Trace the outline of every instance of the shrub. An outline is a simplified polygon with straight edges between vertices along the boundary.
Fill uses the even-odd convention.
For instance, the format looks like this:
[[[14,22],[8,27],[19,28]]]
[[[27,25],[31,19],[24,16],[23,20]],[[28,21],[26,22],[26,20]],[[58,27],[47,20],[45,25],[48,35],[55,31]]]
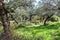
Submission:
[[[53,16],[48,20],[54,22],[55,22],[59,21],[59,17],[55,15]]]

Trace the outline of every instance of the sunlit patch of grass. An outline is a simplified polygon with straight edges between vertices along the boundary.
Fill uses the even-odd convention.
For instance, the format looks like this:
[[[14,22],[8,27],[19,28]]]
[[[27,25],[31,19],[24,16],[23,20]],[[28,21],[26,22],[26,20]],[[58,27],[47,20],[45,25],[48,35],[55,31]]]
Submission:
[[[54,22],[48,21],[50,22],[46,22],[50,25],[53,25],[59,23],[60,25],[60,22]]]
[[[56,39],[54,38],[59,39],[60,35],[59,37],[60,33],[60,22],[48,22],[48,25],[44,26],[43,26],[41,22],[41,25],[37,24],[39,25],[26,26],[20,26],[14,29],[13,32],[13,38],[11,39],[15,40],[19,39],[17,40],[54,40]],[[1,25],[0,30],[1,32],[3,28],[3,27]],[[13,28],[13,27],[12,26],[12,28]]]
[[[33,25],[33,26],[26,26],[26,27],[23,27],[21,26],[21,27],[14,30],[14,35],[17,37],[18,36],[18,37],[21,37],[23,40],[54,40],[54,36],[52,36],[59,32],[59,31],[56,30],[59,30],[60,27],[60,23],[59,22],[49,22],[47,26],[43,26],[43,25]],[[56,32],[57,31],[57,32]]]

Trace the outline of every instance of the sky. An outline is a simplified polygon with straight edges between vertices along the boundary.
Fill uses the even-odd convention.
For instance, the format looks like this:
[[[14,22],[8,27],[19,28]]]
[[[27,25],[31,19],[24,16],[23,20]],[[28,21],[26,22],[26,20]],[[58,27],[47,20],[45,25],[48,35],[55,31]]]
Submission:
[[[35,8],[37,8],[43,6],[42,0],[36,0],[36,2],[34,2]],[[50,5],[55,6],[56,6],[57,0],[44,0],[44,3],[49,3],[50,1]]]
[[[34,0],[37,2],[34,2],[35,8],[36,8],[40,7],[38,6],[42,4],[42,0]],[[39,3],[40,3],[40,4],[39,4]]]

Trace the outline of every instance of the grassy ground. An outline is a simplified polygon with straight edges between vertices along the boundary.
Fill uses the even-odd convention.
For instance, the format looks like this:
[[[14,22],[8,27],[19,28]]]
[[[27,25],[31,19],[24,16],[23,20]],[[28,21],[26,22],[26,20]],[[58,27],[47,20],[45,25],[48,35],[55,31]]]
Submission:
[[[21,26],[20,28],[20,26],[15,29],[14,28],[14,32],[13,36],[15,39],[13,40],[60,40],[60,23],[56,22],[51,23],[53,22],[49,22],[47,26],[40,25],[34,26]]]
[[[48,25],[44,26],[41,23],[40,25],[33,25],[33,26],[19,26],[13,30],[13,35],[11,40],[60,40],[60,22],[48,22]],[[0,27],[0,36],[2,31],[2,26]],[[14,27],[11,27],[14,28]],[[13,26],[13,25],[12,25]]]

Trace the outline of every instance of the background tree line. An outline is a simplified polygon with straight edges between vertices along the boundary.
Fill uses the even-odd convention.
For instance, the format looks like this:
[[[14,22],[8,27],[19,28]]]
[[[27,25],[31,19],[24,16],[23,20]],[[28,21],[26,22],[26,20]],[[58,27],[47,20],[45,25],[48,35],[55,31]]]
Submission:
[[[50,1],[46,0],[43,0],[36,2],[36,0],[22,0],[24,1],[20,0],[12,0],[14,1],[10,1],[9,3],[6,3],[6,7],[8,11],[9,11],[12,16],[13,14],[14,20],[15,20],[19,23],[22,24],[26,22],[27,21],[33,23],[37,23],[41,21],[41,23],[42,21],[44,25],[46,25],[46,21],[58,21],[59,20],[60,12],[59,14],[60,7],[59,3],[60,5],[60,1],[58,0],[48,0]],[[36,19],[36,17],[37,17],[37,18]],[[55,17],[56,17],[56,18],[55,19]]]

